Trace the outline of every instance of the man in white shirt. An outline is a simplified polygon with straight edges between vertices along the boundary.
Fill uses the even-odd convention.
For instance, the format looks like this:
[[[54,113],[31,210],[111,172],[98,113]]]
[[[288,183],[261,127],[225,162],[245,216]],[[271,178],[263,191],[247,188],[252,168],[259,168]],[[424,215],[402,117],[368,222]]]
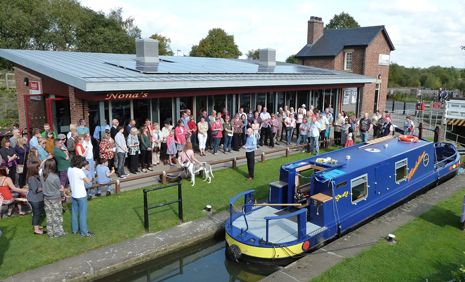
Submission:
[[[265,107],[263,107],[263,112],[260,113],[260,117],[262,120],[262,128],[260,136],[260,146],[263,146],[263,142],[265,145],[266,146],[268,146],[268,140],[270,137],[271,136],[270,127],[267,121],[269,121],[271,118],[270,114],[267,112],[267,108]],[[263,141],[264,138],[264,142]]]
[[[314,155],[318,155],[319,153],[319,136],[322,130],[321,131],[321,126],[319,122],[317,120],[313,115],[309,130],[310,142],[310,153],[308,154],[313,154],[313,148],[316,147],[315,150],[316,154]]]
[[[71,161],[70,167],[68,169],[68,178],[72,195],[73,200],[72,205],[72,231],[73,235],[77,235],[79,230],[82,237],[91,237],[95,235],[94,233],[88,231],[86,222],[87,216],[87,193],[85,188],[84,183],[91,183],[92,180],[86,177],[86,176],[82,169],[83,165],[87,164],[83,157],[79,156],[74,156]],[[79,215],[79,225],[78,222],[78,213]]]

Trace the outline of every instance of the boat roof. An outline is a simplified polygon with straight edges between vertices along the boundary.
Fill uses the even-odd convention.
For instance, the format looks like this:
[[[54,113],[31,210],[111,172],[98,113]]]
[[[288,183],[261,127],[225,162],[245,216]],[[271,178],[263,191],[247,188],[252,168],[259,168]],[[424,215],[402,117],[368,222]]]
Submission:
[[[424,146],[432,145],[433,142],[422,140],[413,143],[400,141],[396,138],[385,141],[367,146],[363,143],[329,152],[321,155],[312,157],[305,160],[312,164],[327,168],[329,168],[321,172],[326,174],[332,168],[343,173],[333,174],[331,178],[333,178],[344,173],[350,173],[386,160],[392,159],[397,156]],[[320,158],[329,158],[337,160],[337,164],[334,165],[317,163],[316,160]],[[346,160],[346,156],[350,156],[350,160]]]

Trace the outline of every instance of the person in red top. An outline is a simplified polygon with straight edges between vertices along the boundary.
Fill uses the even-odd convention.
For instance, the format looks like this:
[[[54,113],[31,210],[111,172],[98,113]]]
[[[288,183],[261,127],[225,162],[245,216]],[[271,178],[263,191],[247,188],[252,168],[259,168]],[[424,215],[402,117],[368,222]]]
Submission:
[[[27,194],[28,189],[24,189],[16,188],[11,180],[8,176],[9,172],[9,168],[6,166],[0,166],[0,196],[3,197],[3,204],[8,206],[8,212],[7,217],[12,215],[13,208],[17,203],[21,201],[21,197],[12,194],[10,189],[14,192],[18,193]],[[22,210],[22,206],[17,204],[19,215],[22,216],[25,214]],[[0,218],[1,220],[1,215]]]
[[[84,148],[83,144],[82,146],[82,142],[84,141],[84,138],[80,135],[76,138],[75,143],[76,141],[75,147],[75,151],[76,155],[78,155],[85,158],[86,154],[87,148]]]
[[[188,121],[189,132],[191,136],[191,141],[193,149],[194,148],[196,143],[197,135],[197,125],[196,123],[193,115],[191,115],[190,118],[189,123]]]
[[[223,136],[222,134],[223,130],[223,126],[221,122],[217,119],[216,119],[212,126],[212,134],[214,141],[214,155],[217,155],[219,145],[221,140]],[[215,133],[213,132],[217,132],[216,135],[214,135]]]
[[[111,138],[109,133],[105,133],[102,140],[99,145],[99,153],[100,159],[104,159],[104,158],[108,160],[108,166],[110,170],[114,169],[114,154],[113,145],[111,141],[110,140]]]

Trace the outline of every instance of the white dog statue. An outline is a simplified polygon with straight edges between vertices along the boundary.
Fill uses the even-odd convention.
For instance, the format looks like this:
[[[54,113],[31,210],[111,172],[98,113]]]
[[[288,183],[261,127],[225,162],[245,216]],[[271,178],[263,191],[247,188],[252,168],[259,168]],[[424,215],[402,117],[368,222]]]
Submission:
[[[214,177],[211,166],[207,163],[203,161],[203,166],[201,166],[196,163],[192,163],[187,160],[183,162],[183,167],[187,170],[191,177],[191,182],[193,187],[195,184],[195,174],[201,171],[203,171],[205,175],[205,177],[204,182],[208,179],[208,183],[211,183],[211,178]]]

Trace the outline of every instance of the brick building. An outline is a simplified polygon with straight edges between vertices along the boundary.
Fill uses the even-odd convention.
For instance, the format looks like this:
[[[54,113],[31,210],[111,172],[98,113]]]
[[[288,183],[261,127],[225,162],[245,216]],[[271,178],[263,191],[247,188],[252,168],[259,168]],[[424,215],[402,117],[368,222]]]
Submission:
[[[127,125],[131,119],[136,119],[136,127],[144,124],[146,118],[162,124],[167,121],[174,125],[184,111],[189,108],[197,118],[204,109],[210,114],[212,110],[221,111],[226,108],[232,115],[242,108],[247,112],[249,108],[256,109],[258,105],[266,106],[269,112],[277,112],[280,107],[288,106],[297,109],[303,104],[314,104],[314,101],[326,101],[335,105],[344,88],[360,89],[368,83],[374,83],[376,79],[363,75],[285,63],[276,61],[275,49],[260,49],[260,60],[241,60],[214,58],[158,56],[158,42],[150,39],[136,40],[137,54],[114,54],[0,49],[0,56],[13,62],[15,66],[19,118],[21,128],[42,128],[45,122],[49,122],[56,133],[67,132],[71,123],[76,123],[82,118],[86,119],[91,133],[98,124],[103,125],[105,118],[110,124],[112,119],[118,119],[121,125]]]
[[[340,109],[344,101],[350,100],[351,97],[347,97],[351,92],[356,93],[356,112],[357,116],[365,112],[371,113],[377,110],[384,110],[386,106],[386,100],[389,70],[389,64],[390,52],[395,49],[384,26],[375,26],[345,29],[328,30],[324,30],[324,24],[321,18],[312,16],[308,22],[307,44],[296,54],[300,64],[308,66],[364,75],[376,78],[376,83],[367,84],[362,88],[357,91],[344,88],[341,94],[345,96],[338,100],[338,104],[337,108]],[[317,101],[319,106],[323,102]]]

